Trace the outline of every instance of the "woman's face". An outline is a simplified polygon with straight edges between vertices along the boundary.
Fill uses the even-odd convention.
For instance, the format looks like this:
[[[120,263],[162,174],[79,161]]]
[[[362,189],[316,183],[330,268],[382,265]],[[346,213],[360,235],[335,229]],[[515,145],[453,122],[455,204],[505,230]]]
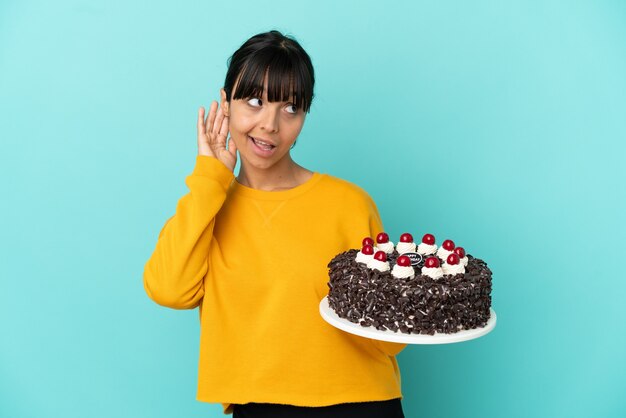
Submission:
[[[295,107],[291,101],[279,102],[269,102],[267,98],[267,80],[266,80],[263,96],[244,99],[231,100],[229,104],[226,100],[225,90],[221,90],[222,107],[229,118],[229,129],[231,138],[236,144],[242,160],[242,164],[251,165],[257,168],[264,169],[270,168],[287,156],[292,146],[296,140],[303,126],[305,118],[305,112]]]

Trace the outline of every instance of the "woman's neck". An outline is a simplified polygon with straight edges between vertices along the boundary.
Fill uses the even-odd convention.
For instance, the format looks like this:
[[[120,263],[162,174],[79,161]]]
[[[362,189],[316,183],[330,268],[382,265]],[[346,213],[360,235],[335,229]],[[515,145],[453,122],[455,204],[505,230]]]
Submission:
[[[241,165],[237,178],[237,182],[243,185],[254,189],[266,191],[277,191],[290,189],[296,187],[310,179],[314,173],[297,164],[292,159],[283,159],[283,164],[273,166],[267,169],[252,167],[242,160]]]

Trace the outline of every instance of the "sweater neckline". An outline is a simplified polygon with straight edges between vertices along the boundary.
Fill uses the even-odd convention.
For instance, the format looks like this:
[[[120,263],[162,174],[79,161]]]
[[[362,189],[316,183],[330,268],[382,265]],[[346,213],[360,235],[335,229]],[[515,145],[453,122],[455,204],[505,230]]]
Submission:
[[[295,197],[309,190],[317,184],[325,174],[317,172],[313,172],[313,175],[305,182],[297,186],[287,190],[271,191],[267,191],[250,188],[239,183],[235,178],[232,183],[232,192],[235,194],[261,200],[283,200]]]

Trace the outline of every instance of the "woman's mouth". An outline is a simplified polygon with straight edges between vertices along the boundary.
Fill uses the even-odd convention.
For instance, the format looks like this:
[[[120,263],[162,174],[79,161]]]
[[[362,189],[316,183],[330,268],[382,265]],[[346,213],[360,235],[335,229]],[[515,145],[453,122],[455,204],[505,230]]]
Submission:
[[[248,139],[252,142],[254,148],[257,153],[263,156],[266,156],[272,154],[272,152],[276,147],[276,145],[266,141],[252,137],[248,135]]]

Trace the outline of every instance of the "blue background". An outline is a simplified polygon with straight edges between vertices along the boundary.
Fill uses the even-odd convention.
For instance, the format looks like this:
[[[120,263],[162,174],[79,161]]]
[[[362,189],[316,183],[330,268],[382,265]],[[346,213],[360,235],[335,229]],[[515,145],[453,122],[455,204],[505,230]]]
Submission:
[[[0,5],[0,130],[1,144],[0,417],[220,417],[222,406],[195,401],[199,334],[198,313],[161,308],[144,295],[142,269],[154,248],[159,230],[187,190],[184,181],[196,161],[196,111],[218,97],[228,57],[248,36],[274,28],[295,36],[312,56],[317,75],[316,98],[293,155],[305,167],[343,177],[364,187],[375,199],[392,240],[407,230],[417,236],[430,231],[440,239],[451,238],[488,262],[494,272],[493,302],[499,324],[491,334],[470,342],[437,346],[410,346],[399,355],[406,417],[622,417],[626,410],[626,312],[624,163],[626,132],[626,3],[622,1],[513,1],[295,2],[111,1],[1,1]]]

